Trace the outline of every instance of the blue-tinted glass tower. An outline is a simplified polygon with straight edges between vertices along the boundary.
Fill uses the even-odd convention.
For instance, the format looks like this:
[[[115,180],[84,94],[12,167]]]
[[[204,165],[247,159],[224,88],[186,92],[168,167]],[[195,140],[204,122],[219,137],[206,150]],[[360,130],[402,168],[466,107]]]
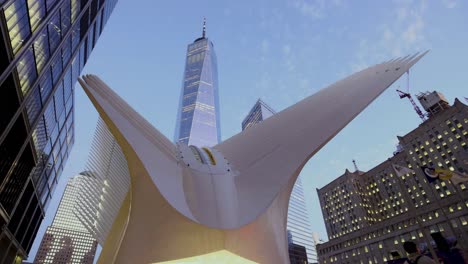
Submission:
[[[308,212],[305,202],[304,197],[302,182],[300,177],[298,177],[293,188],[289,202],[287,223],[288,235],[288,243],[291,245],[297,245],[306,247],[307,258],[309,263],[317,263],[317,257],[315,245],[313,241]],[[259,99],[242,122],[242,130],[247,129],[261,122],[267,118],[274,115],[276,112],[263,101]],[[297,256],[289,256],[293,259],[297,259]]]
[[[0,263],[19,263],[26,258],[68,157],[74,141],[74,85],[101,33],[117,1],[113,0],[0,0]]]
[[[177,123],[175,133],[175,141],[200,147],[216,145],[220,140],[219,96],[218,91],[217,66],[216,56],[213,44],[205,35],[205,23],[204,23],[202,37],[198,38],[192,43],[188,45],[186,59],[184,76],[177,118]]]

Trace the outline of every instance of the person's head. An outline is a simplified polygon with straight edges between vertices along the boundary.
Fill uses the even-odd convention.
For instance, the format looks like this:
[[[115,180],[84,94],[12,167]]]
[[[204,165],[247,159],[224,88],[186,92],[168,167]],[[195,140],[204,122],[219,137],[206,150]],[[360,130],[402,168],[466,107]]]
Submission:
[[[446,239],[444,238],[440,232],[436,232],[438,233],[432,233],[431,235],[434,240],[439,251],[446,252],[450,251],[450,247]]]
[[[418,251],[417,245],[414,242],[410,241],[406,241],[405,243],[404,241],[403,247],[405,251],[409,254],[413,253],[417,253]]]

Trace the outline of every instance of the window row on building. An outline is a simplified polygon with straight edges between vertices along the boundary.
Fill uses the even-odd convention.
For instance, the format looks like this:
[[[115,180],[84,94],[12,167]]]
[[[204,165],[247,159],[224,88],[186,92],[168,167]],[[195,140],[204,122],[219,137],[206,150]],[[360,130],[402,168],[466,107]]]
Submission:
[[[468,194],[466,182],[454,183],[449,180],[440,180],[430,183],[421,167],[426,166],[464,174],[468,171],[468,152],[466,144],[468,137],[468,107],[456,99],[453,107],[446,104],[436,112],[431,112],[430,118],[405,136],[399,138],[399,151],[392,157],[366,172],[351,172],[347,170],[344,174],[322,188],[317,190],[327,231],[330,241],[320,245],[318,249],[320,263],[378,263],[396,258],[391,253],[396,249],[403,257],[401,241],[412,239],[422,243],[431,239],[429,234],[440,231],[445,237],[452,236],[457,240],[460,247],[468,249]],[[398,174],[394,168],[394,164],[407,168],[406,173]],[[374,253],[372,246],[374,244],[380,245]],[[381,252],[380,258],[376,252]]]

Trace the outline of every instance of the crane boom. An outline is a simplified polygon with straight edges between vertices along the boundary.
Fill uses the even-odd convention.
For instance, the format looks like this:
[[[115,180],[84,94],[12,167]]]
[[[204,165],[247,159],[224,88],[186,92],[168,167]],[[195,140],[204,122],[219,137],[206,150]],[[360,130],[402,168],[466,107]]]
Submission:
[[[408,98],[412,105],[415,111],[421,119],[424,122],[426,119],[426,117],[415,102],[412,97],[410,93],[409,94],[409,71],[407,71],[407,90],[408,92],[404,92],[398,89],[396,90],[399,95],[400,99],[407,98]]]
[[[352,161],[354,165],[355,171],[356,172],[358,172],[359,171],[357,165],[356,166],[356,161],[353,159]]]
[[[417,105],[410,94],[397,89],[398,90],[396,90],[399,95],[399,96],[401,99],[406,98],[408,98],[413,106],[414,109],[418,115],[421,119],[423,121],[427,120],[426,119],[426,117]]]

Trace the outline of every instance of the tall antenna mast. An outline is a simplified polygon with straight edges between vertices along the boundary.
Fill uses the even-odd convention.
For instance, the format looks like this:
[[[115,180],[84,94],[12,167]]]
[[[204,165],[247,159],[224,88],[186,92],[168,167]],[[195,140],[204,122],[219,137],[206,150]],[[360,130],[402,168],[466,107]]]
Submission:
[[[202,38],[205,38],[206,32],[206,19],[204,16],[203,21],[203,25]]]
[[[359,171],[357,165],[356,166],[356,161],[353,159],[352,161],[354,165],[355,170],[356,172]]]

